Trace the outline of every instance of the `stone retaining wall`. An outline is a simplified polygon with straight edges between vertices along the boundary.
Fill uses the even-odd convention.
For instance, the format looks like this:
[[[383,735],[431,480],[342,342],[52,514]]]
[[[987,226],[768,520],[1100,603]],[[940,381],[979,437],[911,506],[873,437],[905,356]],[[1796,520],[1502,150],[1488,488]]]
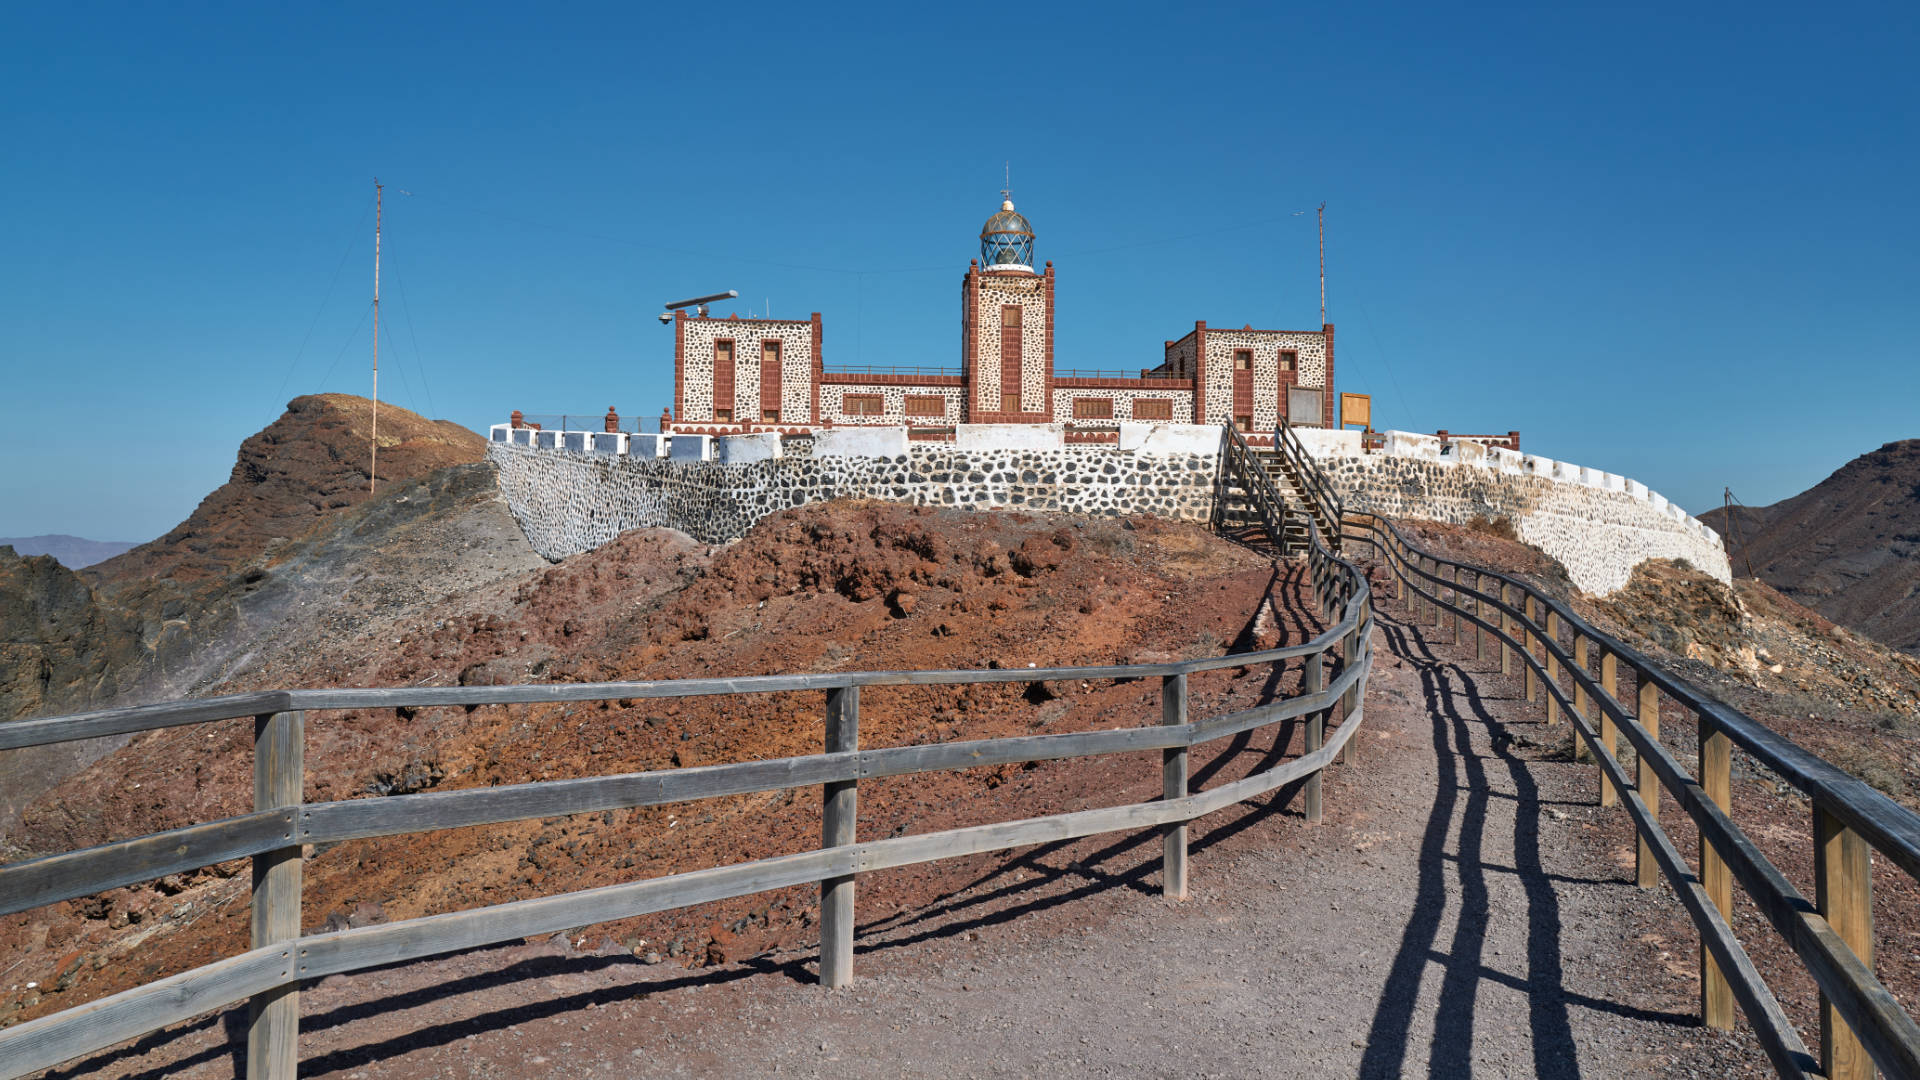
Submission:
[[[1148,514],[1204,522],[1211,513],[1217,457],[1215,453],[1124,451],[1110,447],[962,449],[949,444],[908,444],[902,453],[883,455],[812,454],[739,463],[571,453],[494,441],[488,450],[506,501],[536,551],[552,561],[592,549],[629,529],[652,526],[675,528],[710,544],[739,538],[759,519],[781,509],[836,498],[871,498],[930,505],[1058,511],[1095,515]]]
[[[1317,453],[1321,467],[1341,493],[1347,510],[1462,524],[1476,517],[1511,520],[1521,540],[1535,546],[1565,565],[1575,586],[1591,594],[1604,595],[1625,586],[1636,564],[1651,558],[1677,558],[1724,582],[1731,580],[1730,565],[1719,535],[1641,484],[1613,475],[1507,451],[1467,450],[1470,460],[1393,451],[1391,439],[1388,453],[1353,454]]]

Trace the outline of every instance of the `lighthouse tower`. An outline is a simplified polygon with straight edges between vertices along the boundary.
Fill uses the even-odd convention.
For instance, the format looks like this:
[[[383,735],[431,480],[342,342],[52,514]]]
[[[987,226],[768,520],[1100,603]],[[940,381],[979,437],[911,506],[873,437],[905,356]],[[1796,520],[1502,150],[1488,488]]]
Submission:
[[[1054,269],[1049,261],[1041,272],[1034,269],[1033,251],[1035,235],[1030,222],[1016,210],[1008,192],[999,210],[987,220],[980,233],[980,256],[972,262],[962,284],[962,360],[968,417],[975,423],[1047,422],[1052,420]]]

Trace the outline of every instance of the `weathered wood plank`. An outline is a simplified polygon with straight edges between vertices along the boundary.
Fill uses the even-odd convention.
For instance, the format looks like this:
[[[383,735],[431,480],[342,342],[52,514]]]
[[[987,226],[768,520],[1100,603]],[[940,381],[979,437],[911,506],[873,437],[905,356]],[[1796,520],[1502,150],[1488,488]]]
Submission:
[[[272,949],[250,951],[0,1031],[0,1080],[13,1080],[219,1008],[228,1006],[293,979],[293,946],[287,945]]]
[[[1315,770],[1306,780],[1303,792],[1303,810],[1308,824],[1320,824],[1322,820],[1322,782],[1323,770]],[[1304,736],[1304,750],[1308,755],[1321,749],[1324,739],[1325,710],[1316,710],[1306,716]],[[1323,690],[1325,677],[1323,656],[1315,655],[1307,658],[1303,674],[1303,691],[1310,696],[1319,696]]]
[[[1698,723],[1698,775],[1703,793],[1724,812],[1731,810],[1731,741],[1703,716]],[[1718,963],[1703,939],[1702,948],[1701,1013],[1703,1025],[1718,1030],[1732,1030],[1734,1019],[1733,993]],[[1732,901],[1732,881],[1725,862],[1703,837],[1699,842],[1700,885],[1723,917],[1730,915]]]
[[[1187,893],[1188,828],[1184,820],[1163,826],[1163,895],[1173,899],[1186,899]],[[1162,799],[1169,803],[1185,799],[1187,794],[1189,751],[1183,746],[1162,750]],[[1188,677],[1183,675],[1165,677],[1162,686],[1162,726],[1183,728],[1187,722],[1188,698]]]
[[[209,698],[0,723],[0,750],[63,742],[246,717],[288,708],[289,691],[253,692]]]
[[[1636,669],[1638,691],[1637,726],[1650,742],[1658,743],[1660,730],[1660,692],[1658,686]],[[1648,754],[1639,753],[1637,769],[1639,795],[1652,819],[1658,821],[1661,785]],[[1658,871],[1644,833],[1637,846],[1636,873],[1638,888],[1652,888],[1658,879]]]
[[[1605,649],[1601,659],[1600,694],[1610,698],[1618,698],[1618,654],[1610,649]],[[1609,756],[1617,755],[1617,739],[1613,714],[1606,710],[1599,710],[1599,737],[1601,745]],[[1602,807],[1614,805],[1617,799],[1617,794],[1612,783],[1603,775],[1599,788],[1598,804]]]
[[[821,879],[821,908],[820,981],[826,988],[844,987],[852,982],[853,944],[855,925],[855,877],[851,873]],[[822,847],[829,849],[854,845],[856,841],[857,801],[857,781],[843,781],[823,785]],[[855,753],[858,749],[859,705],[860,688],[855,686],[828,691],[825,741],[827,753]]]
[[[302,844],[296,843],[254,856],[252,863],[251,942],[255,951],[284,946],[301,936]],[[257,716],[254,753],[254,797],[256,813],[296,808],[303,798],[304,760],[304,714],[297,710]],[[288,982],[256,994],[250,1000],[247,1070],[249,1080],[294,1080],[297,1074],[299,1009],[298,983]]]
[[[296,815],[292,809],[250,814],[0,866],[0,916],[260,853],[282,846],[295,835]]]
[[[1859,834],[1816,805],[1813,811],[1816,905],[1830,927],[1869,970],[1873,967],[1872,888],[1868,847]],[[1820,998],[1821,1064],[1829,1080],[1871,1080],[1875,1069],[1858,1035],[1851,1030],[1833,1002],[1823,993]]]

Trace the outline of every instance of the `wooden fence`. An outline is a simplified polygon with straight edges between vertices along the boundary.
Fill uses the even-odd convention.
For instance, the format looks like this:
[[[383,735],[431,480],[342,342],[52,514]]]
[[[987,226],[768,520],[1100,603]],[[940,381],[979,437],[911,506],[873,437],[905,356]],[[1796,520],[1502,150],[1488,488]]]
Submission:
[[[1920,817],[1864,783],[1665,670],[1579,618],[1563,604],[1519,579],[1432,555],[1408,543],[1391,523],[1366,515],[1347,516],[1347,539],[1372,544],[1389,568],[1412,621],[1450,628],[1456,644],[1467,625],[1476,659],[1484,659],[1489,641],[1499,651],[1502,672],[1521,666],[1527,701],[1543,701],[1548,722],[1567,716],[1600,770],[1600,805],[1621,804],[1637,828],[1637,884],[1649,888],[1664,874],[1701,935],[1701,1017],[1708,1027],[1731,1029],[1737,1002],[1781,1076],[1865,1080],[1878,1068],[1891,1077],[1920,1078],[1920,1027],[1874,974],[1870,851],[1920,878]],[[1737,746],[1811,799],[1816,889],[1811,903],[1729,817],[1732,751]],[[1804,966],[1820,990],[1820,1054],[1812,1056],[1728,923],[1736,881]],[[1692,776],[1660,742],[1662,695],[1696,717],[1699,738],[1697,772]],[[1689,815],[1700,837],[1698,869],[1691,867],[1658,823],[1662,789]],[[1616,755],[1617,739],[1623,736],[1636,753],[1631,776]],[[1631,707],[1617,696],[1623,670],[1634,677]]]
[[[846,985],[852,978],[855,882],[859,873],[1116,831],[1155,828],[1163,830],[1163,889],[1175,897],[1185,895],[1189,821],[1301,780],[1305,814],[1320,819],[1322,773],[1358,730],[1369,666],[1370,594],[1365,575],[1320,544],[1316,533],[1309,557],[1313,597],[1329,629],[1301,645],[1178,663],[997,670],[868,672],[596,684],[266,691],[0,725],[0,750],[251,716],[255,718],[255,809],[248,814],[0,867],[0,915],[241,858],[252,858],[252,949],[238,955],[0,1031],[0,1077],[18,1077],[234,1003],[249,999],[248,1077],[285,1080],[296,1075],[301,981],[816,881],[822,896],[820,976],[827,987]],[[794,692],[822,691],[826,721],[824,753],[783,759],[321,803],[302,802],[304,728],[308,711],[491,705]],[[822,848],[744,863],[345,931],[301,935],[302,846],[814,786],[822,788]],[[861,779],[1153,750],[1161,750],[1161,799],[883,840],[856,840],[857,788]],[[1141,727],[863,750],[859,745],[860,695],[866,687],[1144,678],[1162,680],[1158,723]],[[1305,723],[1304,755],[1245,778],[1198,792],[1188,789],[1189,748],[1298,717]],[[1188,679],[1201,671],[1299,662],[1302,692],[1245,710],[1199,719],[1188,717]]]

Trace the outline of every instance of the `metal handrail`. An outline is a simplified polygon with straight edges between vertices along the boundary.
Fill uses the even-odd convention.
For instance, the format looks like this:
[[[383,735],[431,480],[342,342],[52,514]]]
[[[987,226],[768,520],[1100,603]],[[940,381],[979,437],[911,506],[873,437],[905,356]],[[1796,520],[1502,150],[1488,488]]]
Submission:
[[[1301,780],[1309,820],[1319,820],[1322,775],[1363,722],[1362,694],[1371,666],[1371,589],[1363,572],[1328,548],[1309,519],[1308,542],[1314,597],[1333,624],[1307,644],[1173,663],[1014,669],[862,672],[540,686],[271,690],[0,725],[0,749],[250,716],[256,720],[256,810],[239,816],[0,867],[0,914],[248,856],[254,858],[254,946],[250,951],[0,1031],[0,1079],[21,1076],[244,999],[256,1004],[249,1034],[250,1076],[293,1077],[300,981],[564,929],[807,883],[822,885],[821,981],[840,986],[851,979],[854,874],[1112,831],[1157,827],[1163,829],[1163,888],[1185,895],[1188,821]],[[823,689],[827,705],[827,752],[775,760],[311,804],[301,802],[305,710],[560,702],[782,692]],[[307,844],[643,806],[816,785],[823,790],[823,849],[588,890],[336,932],[301,935],[299,871]],[[854,842],[855,789],[861,779],[1161,749],[1162,799],[875,841]],[[1162,677],[1161,722],[1155,726],[861,750],[857,742],[861,687],[1137,678]],[[1187,749],[1291,718],[1307,720],[1303,756],[1197,794],[1187,788]],[[1304,662],[1300,694],[1235,712],[1189,721],[1187,679],[1199,672],[1297,659]],[[1326,734],[1337,706],[1342,722]]]
[[[1641,835],[1639,878],[1647,886],[1656,870],[1668,879],[1702,935],[1703,1011],[1709,1026],[1730,1027],[1732,999],[1745,1010],[1772,1063],[1785,1076],[1822,1075],[1838,1079],[1870,1075],[1869,1058],[1890,1076],[1920,1076],[1920,1028],[1872,970],[1871,864],[1862,850],[1845,857],[1849,844],[1871,845],[1912,877],[1920,878],[1920,817],[1765,726],[1651,662],[1645,655],[1591,626],[1562,603],[1520,579],[1430,554],[1406,541],[1394,525],[1373,515],[1353,515],[1354,538],[1380,552],[1415,609],[1424,603],[1437,624],[1442,609],[1492,635],[1503,650],[1503,669],[1516,655],[1523,660],[1530,701],[1544,688],[1549,719],[1564,710],[1604,776],[1602,793],[1617,796]],[[1818,897],[1810,903],[1734,823],[1729,816],[1731,747],[1741,748],[1809,797],[1815,806]],[[1745,952],[1727,921],[1734,879],[1799,958],[1822,992],[1822,1060],[1816,1063]],[[1661,692],[1694,713],[1699,726],[1700,777],[1691,776],[1658,740],[1657,715]],[[1658,791],[1665,789],[1694,822],[1702,841],[1701,871],[1693,872],[1658,823]],[[1641,687],[1638,714],[1616,700],[1609,670],[1623,660]],[[1637,783],[1629,778],[1611,746],[1617,730],[1639,755]],[[1589,644],[1600,649],[1600,679],[1585,667]],[[1572,652],[1558,641],[1562,623],[1571,634]],[[1564,666],[1572,684],[1571,694],[1558,681]],[[1473,589],[1458,581],[1463,571],[1476,577]],[[1597,713],[1598,729],[1585,713],[1589,700]],[[1487,580],[1499,583],[1498,595],[1481,590]],[[1518,606],[1507,599],[1511,589],[1525,599]],[[1656,719],[1654,731],[1641,722],[1648,714]]]

